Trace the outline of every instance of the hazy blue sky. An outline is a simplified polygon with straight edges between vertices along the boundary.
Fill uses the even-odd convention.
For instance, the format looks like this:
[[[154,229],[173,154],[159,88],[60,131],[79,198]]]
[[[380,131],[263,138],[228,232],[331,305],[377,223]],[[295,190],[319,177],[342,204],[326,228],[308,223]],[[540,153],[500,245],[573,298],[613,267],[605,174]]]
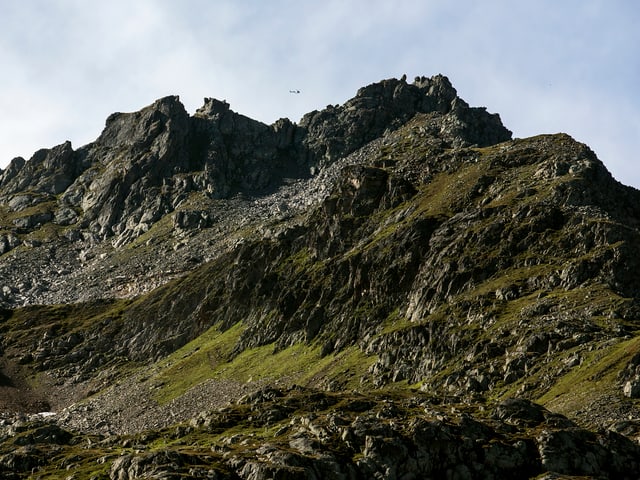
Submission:
[[[18,155],[28,158],[38,149],[71,140],[75,149],[97,138],[110,112],[135,111],[165,95],[177,93],[191,114],[203,103],[203,96],[228,100],[233,110],[269,124],[282,116],[297,122],[304,113],[349,100],[361,86],[390,77],[446,74],[466,102],[498,113],[516,137],[563,131],[590,145],[618,180],[640,188],[640,3],[635,0],[350,0],[0,0],[0,167]],[[290,89],[302,90],[300,95],[289,94]]]

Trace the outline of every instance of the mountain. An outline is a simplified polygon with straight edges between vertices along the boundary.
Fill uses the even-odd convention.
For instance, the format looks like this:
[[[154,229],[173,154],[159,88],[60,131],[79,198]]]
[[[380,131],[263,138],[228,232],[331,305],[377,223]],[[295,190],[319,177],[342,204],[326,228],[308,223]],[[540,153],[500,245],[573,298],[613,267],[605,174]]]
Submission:
[[[497,115],[464,102],[445,76],[390,79],[361,88],[349,102],[306,114],[297,124],[283,118],[269,126],[233,112],[227,103],[210,98],[190,117],[177,97],[166,97],[137,112],[112,114],[97,141],[75,150],[69,142],[13,161],[0,176],[0,474],[5,478],[212,478],[216,479],[525,478],[636,478],[640,467],[640,270],[640,192],[617,182],[589,147],[562,133],[515,140]]]

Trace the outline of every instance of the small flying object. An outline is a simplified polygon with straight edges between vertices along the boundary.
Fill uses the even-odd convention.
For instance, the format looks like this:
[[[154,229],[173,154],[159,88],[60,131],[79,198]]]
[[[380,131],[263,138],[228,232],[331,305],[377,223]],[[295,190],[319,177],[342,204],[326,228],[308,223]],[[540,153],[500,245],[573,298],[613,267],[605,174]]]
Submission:
[[[289,93],[295,94],[299,94],[301,93],[300,90],[289,90]]]

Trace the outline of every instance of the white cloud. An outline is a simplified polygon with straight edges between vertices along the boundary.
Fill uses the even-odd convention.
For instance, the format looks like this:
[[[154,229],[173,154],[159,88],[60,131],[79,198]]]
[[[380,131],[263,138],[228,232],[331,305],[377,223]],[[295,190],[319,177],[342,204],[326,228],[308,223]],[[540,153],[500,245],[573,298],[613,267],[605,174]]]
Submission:
[[[349,0],[276,0],[265,2],[246,0],[150,0],[94,2],[83,0],[24,0],[20,2],[0,2],[0,61],[4,68],[0,81],[0,166],[16,155],[29,157],[33,151],[71,139],[76,147],[96,138],[110,112],[136,110],[167,94],[178,94],[190,112],[197,109],[206,95],[228,100],[235,111],[269,123],[284,115],[295,121],[307,112],[349,99],[360,87],[383,78],[443,73],[449,76],[463,98],[473,105],[483,105],[498,113],[517,136],[564,130],[591,146],[619,180],[640,186],[640,172],[633,153],[640,148],[638,123],[640,63],[634,48],[640,41],[637,25],[640,13],[633,2],[620,0],[514,2],[505,0],[448,2],[443,0]],[[287,93],[293,88],[303,90],[301,96]]]

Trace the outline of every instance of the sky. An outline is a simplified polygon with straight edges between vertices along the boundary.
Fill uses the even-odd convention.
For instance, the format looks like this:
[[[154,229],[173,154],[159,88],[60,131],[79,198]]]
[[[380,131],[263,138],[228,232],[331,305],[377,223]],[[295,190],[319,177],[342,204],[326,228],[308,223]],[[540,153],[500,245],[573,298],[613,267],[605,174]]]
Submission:
[[[446,75],[466,102],[499,113],[504,124],[519,138],[545,133],[565,132],[592,148],[618,181],[640,189],[640,1],[623,0],[273,0],[0,0],[0,169],[17,155],[29,159],[37,149],[52,147],[70,139],[75,149],[98,138],[110,113],[136,111],[166,95],[178,95],[190,114],[202,105],[205,96],[226,100],[234,111],[269,124],[284,116],[296,122],[307,112],[342,103],[354,96],[360,87],[388,78]]]

